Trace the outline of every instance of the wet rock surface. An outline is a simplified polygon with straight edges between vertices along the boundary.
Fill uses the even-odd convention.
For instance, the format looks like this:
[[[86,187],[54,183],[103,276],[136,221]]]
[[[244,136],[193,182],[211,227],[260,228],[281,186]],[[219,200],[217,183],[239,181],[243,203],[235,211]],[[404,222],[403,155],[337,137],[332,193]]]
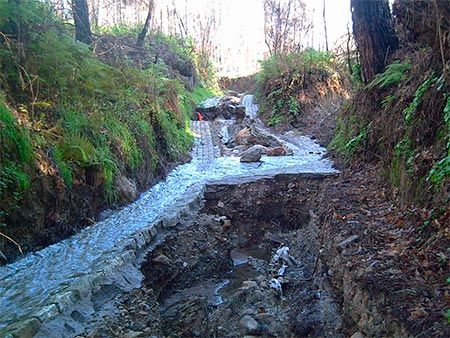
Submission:
[[[262,147],[264,146],[255,145],[251,147],[243,152],[242,153],[240,159],[241,162],[256,162],[260,161],[262,154]]]

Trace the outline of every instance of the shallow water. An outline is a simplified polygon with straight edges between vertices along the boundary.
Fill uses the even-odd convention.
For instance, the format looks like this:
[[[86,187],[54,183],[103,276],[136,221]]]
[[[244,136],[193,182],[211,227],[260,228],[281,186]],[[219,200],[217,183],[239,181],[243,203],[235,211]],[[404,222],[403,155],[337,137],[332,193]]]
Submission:
[[[307,137],[296,137],[295,144],[279,139],[288,145],[294,152],[294,156],[271,157],[263,156],[260,163],[241,163],[238,157],[219,157],[218,149],[213,145],[208,122],[192,121],[192,128],[197,135],[193,152],[193,160],[189,163],[176,167],[168,176],[166,180],[157,184],[148,191],[142,194],[137,201],[113,213],[110,217],[84,229],[79,233],[65,240],[33,253],[14,263],[0,267],[0,328],[23,316],[29,316],[44,306],[54,303],[54,297],[69,289],[73,288],[83,275],[104,273],[105,268],[124,261],[114,261],[117,255],[126,251],[126,245],[140,230],[158,221],[158,218],[181,206],[194,194],[201,194],[205,184],[234,178],[248,179],[285,173],[331,173],[336,171],[332,166],[332,162],[323,158],[324,149]],[[245,103],[249,107],[249,111],[252,115],[257,107],[253,104],[252,97],[244,98]]]

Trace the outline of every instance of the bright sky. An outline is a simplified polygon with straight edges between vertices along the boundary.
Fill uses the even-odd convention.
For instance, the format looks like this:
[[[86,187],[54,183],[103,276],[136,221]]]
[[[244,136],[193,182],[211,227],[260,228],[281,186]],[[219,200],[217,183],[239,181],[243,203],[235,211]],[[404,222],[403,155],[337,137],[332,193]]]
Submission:
[[[226,10],[222,14],[222,24],[219,31],[219,39],[221,43],[218,54],[223,57],[227,57],[226,67],[221,71],[222,75],[243,75],[256,71],[259,64],[257,61],[263,59],[264,53],[267,49],[264,43],[264,23],[263,0],[226,0],[227,6]],[[339,41],[347,32],[347,26],[352,30],[351,23],[350,0],[325,0],[328,41],[330,50],[339,45]],[[312,18],[314,25],[313,30],[310,34],[305,42],[305,46],[312,46],[317,49],[325,50],[325,39],[323,19],[323,0],[304,0],[307,6],[307,10]],[[231,53],[234,49],[235,53]]]
[[[171,7],[175,4],[178,11],[184,19],[187,26],[195,26],[196,17],[199,12],[201,17],[216,14],[217,34],[212,40],[219,41],[215,55],[214,63],[221,66],[220,75],[232,76],[249,74],[255,72],[259,65],[258,60],[263,59],[267,48],[264,42],[264,21],[263,0],[172,0],[172,3],[168,2],[163,5]],[[333,49],[339,43],[339,39],[347,33],[347,26],[351,29],[350,0],[325,0],[329,49]],[[314,24],[313,30],[304,42],[304,47],[312,47],[325,51],[324,25],[323,20],[323,8],[324,0],[302,0],[306,3],[308,13]],[[186,17],[183,13],[188,13]]]
[[[347,25],[350,31],[352,30],[350,4],[350,0],[325,0],[327,28],[329,47],[333,48],[338,40],[347,33]],[[324,41],[323,8],[323,0],[304,0],[308,7],[314,11],[314,17],[315,27],[319,36],[320,43],[320,47],[324,47]]]
[[[213,61],[220,75],[231,76],[252,74],[259,69],[259,60],[264,59],[267,53],[267,47],[264,41],[264,19],[263,0],[156,0],[155,16],[156,24],[162,28],[166,33],[173,33],[180,25],[180,20],[186,26],[190,35],[199,40],[201,34],[207,31],[205,26],[211,17],[215,18],[216,24],[210,32],[210,39],[216,45],[213,57]],[[339,39],[347,33],[347,26],[351,29],[350,0],[297,0],[304,1],[307,7],[308,19],[313,21],[313,29],[306,38],[302,40],[303,47],[312,47],[325,51],[325,41],[323,17],[323,6],[325,2],[329,49],[333,49],[340,44]],[[110,22],[111,18],[125,16],[125,22],[136,23],[136,18],[140,19],[141,25],[145,20],[148,9],[145,5],[137,10],[134,3],[123,1],[120,13],[112,13],[118,8],[103,5],[98,8],[99,25],[112,24],[116,22]],[[174,13],[174,8],[176,8],[177,17],[168,18],[169,13]],[[104,0],[95,0],[104,5]]]

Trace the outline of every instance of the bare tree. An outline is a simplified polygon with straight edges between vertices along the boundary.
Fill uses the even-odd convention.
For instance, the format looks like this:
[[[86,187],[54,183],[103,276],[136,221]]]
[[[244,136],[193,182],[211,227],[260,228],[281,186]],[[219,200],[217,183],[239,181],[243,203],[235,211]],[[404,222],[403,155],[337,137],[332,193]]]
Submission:
[[[142,30],[138,36],[137,45],[138,47],[142,47],[143,43],[151,25],[155,7],[155,0],[149,0],[149,5],[147,17],[144,26]]]
[[[361,0],[351,0],[351,5],[353,24],[353,31],[360,57],[362,79],[364,83],[369,83],[377,73],[383,72],[387,62],[387,58],[398,46],[398,40],[394,29],[388,0],[375,0],[371,1]]]
[[[299,50],[301,48],[302,40],[302,33],[305,33],[308,29],[306,14],[306,6],[302,0],[264,0],[264,17],[265,42],[268,47],[270,55],[274,55],[278,53],[291,52]]]
[[[93,42],[89,18],[89,10],[87,0],[72,0],[72,11],[74,20],[75,28],[76,39],[81,42],[88,44],[90,44]]]
[[[328,38],[327,28],[326,15],[326,0],[323,0],[323,15],[324,33],[326,49],[327,53],[329,51]]]

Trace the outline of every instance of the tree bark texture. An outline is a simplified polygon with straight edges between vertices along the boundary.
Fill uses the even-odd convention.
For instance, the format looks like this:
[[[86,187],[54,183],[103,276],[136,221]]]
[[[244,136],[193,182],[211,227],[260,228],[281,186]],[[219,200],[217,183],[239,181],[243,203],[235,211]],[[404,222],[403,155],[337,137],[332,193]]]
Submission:
[[[91,44],[93,42],[92,37],[89,18],[89,11],[88,7],[87,0],[72,0],[72,9],[75,27],[76,40],[87,44]]]
[[[353,32],[358,50],[360,55],[361,72],[362,80],[366,84],[373,80],[376,74],[383,72],[387,62],[388,57],[398,46],[398,39],[395,33],[392,17],[390,12],[388,0],[351,0],[351,5],[353,24]]]
[[[147,15],[145,23],[143,28],[139,35],[138,34],[137,46],[142,47],[146,36],[150,28],[154,11],[155,7],[155,0],[150,0],[149,3],[148,15]]]

